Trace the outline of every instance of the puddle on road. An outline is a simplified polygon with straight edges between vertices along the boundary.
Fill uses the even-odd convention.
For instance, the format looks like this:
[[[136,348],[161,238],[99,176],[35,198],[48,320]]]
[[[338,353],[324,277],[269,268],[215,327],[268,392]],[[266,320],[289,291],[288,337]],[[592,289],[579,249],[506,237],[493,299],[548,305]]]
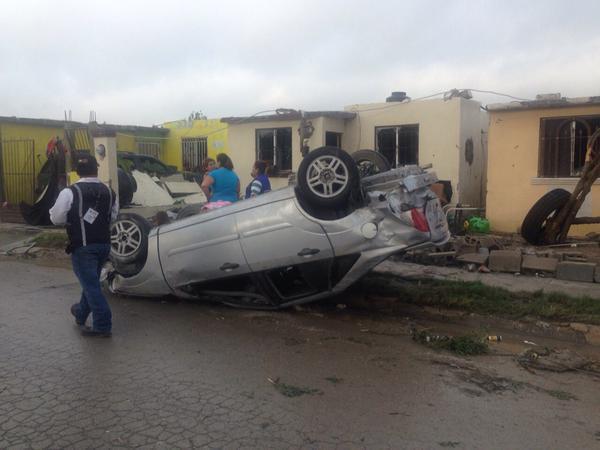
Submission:
[[[470,396],[477,397],[482,397],[488,394],[501,394],[508,392],[515,394],[527,389],[548,395],[558,400],[564,401],[579,400],[576,396],[566,391],[553,389],[547,389],[528,382],[519,381],[512,378],[499,376],[492,372],[476,367],[470,363],[456,358],[434,358],[430,361],[434,364],[448,367],[455,380],[458,380],[459,384],[449,381],[449,384],[458,388],[463,392]]]

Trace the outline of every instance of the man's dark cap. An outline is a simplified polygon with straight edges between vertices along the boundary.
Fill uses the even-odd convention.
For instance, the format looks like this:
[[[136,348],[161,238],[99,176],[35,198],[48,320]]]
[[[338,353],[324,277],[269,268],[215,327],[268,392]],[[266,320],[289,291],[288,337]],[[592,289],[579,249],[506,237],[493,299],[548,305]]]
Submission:
[[[86,156],[81,156],[77,158],[76,167],[76,172],[79,174],[93,174],[97,173],[98,164],[94,156],[90,155],[84,155]]]

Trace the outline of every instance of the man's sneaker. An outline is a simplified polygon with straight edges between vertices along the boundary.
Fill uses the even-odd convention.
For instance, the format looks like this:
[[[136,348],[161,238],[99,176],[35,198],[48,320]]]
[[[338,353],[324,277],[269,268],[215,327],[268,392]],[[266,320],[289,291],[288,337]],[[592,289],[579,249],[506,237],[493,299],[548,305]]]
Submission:
[[[79,309],[79,304],[77,303],[75,304],[73,304],[70,309],[71,314],[75,317],[76,323],[77,325],[81,326],[85,325],[85,322],[80,322],[78,318],[77,313]]]
[[[81,333],[83,336],[94,337],[111,337],[113,332],[109,331],[102,331],[94,330],[91,328],[86,326],[82,326],[81,329]]]

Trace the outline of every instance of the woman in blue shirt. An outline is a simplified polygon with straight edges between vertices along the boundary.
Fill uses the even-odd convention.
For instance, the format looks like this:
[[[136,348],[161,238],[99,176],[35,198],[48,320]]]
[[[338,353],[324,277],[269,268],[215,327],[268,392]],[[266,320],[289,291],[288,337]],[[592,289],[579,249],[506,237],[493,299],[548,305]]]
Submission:
[[[213,170],[204,177],[201,187],[207,198],[211,202],[224,201],[235,202],[239,199],[240,189],[240,182],[238,177],[233,170],[233,164],[228,155],[221,153],[216,156],[217,169]]]

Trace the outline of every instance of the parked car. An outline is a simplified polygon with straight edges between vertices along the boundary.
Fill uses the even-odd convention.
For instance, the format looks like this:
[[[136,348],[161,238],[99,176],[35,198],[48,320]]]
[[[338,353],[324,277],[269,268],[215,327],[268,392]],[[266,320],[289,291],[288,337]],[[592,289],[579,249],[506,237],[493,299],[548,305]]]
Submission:
[[[177,173],[177,168],[174,166],[170,166],[165,164],[157,158],[151,156],[134,153],[132,152],[120,151],[117,153],[118,157],[118,165],[124,169],[130,171],[135,169],[147,173],[151,175],[155,175],[159,177],[172,175]]]
[[[360,176],[357,164],[349,154],[339,148],[324,147],[312,151],[304,158],[297,173],[297,186],[290,186],[218,209],[189,216],[171,223],[152,228],[146,220],[133,214],[124,214],[113,224],[111,233],[113,270],[107,275],[108,288],[114,293],[152,297],[172,294],[185,298],[213,298],[231,305],[256,308],[277,308],[312,301],[341,292],[391,255],[422,247],[445,244],[449,238],[448,226],[438,199],[428,187],[437,181],[436,175],[417,166],[407,166],[389,170],[389,164],[374,152],[370,160],[379,167],[373,175]],[[360,155],[364,164],[364,150]]]

